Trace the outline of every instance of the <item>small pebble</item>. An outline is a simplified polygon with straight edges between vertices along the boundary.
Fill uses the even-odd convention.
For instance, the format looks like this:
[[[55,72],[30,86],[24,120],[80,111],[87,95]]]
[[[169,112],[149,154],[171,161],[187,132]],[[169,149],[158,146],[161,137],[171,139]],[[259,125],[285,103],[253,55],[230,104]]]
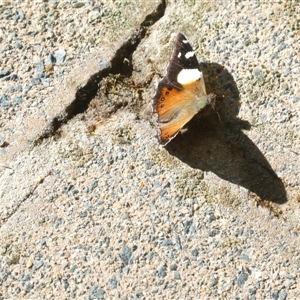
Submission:
[[[56,60],[56,64],[60,65],[61,64],[64,62],[66,55],[66,51],[62,49],[57,50],[54,54],[55,60]]]

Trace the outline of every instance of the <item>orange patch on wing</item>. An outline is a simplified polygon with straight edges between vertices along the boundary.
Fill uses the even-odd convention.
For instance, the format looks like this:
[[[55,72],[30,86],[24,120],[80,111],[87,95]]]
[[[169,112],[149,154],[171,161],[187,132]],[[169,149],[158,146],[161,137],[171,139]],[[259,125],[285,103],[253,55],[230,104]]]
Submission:
[[[179,131],[193,116],[188,115],[180,117],[177,121],[175,118],[175,120],[165,124],[160,128],[160,133],[158,137],[158,139],[161,144],[165,144],[175,137]]]
[[[172,121],[172,118],[176,118],[176,116],[180,111],[186,107],[194,105],[194,100],[206,95],[204,86],[201,80],[199,80],[192,83],[183,86],[183,89],[169,88],[165,86],[161,88],[160,92],[156,95],[154,103],[154,110],[158,115],[158,122],[167,122]],[[191,118],[194,116],[192,114]]]

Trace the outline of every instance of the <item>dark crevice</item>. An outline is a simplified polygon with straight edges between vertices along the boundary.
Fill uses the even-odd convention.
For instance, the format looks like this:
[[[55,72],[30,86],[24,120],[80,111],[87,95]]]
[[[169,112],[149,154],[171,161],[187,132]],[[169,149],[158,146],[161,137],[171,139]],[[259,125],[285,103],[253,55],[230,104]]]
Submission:
[[[108,67],[91,76],[85,86],[79,88],[76,93],[73,102],[68,106],[67,106],[64,114],[53,119],[49,127],[39,138],[35,140],[34,145],[39,144],[44,139],[54,135],[57,130],[64,124],[77,115],[86,111],[90,103],[96,95],[103,79],[112,74],[120,74],[129,78],[132,74],[133,69],[132,60],[132,55],[137,48],[141,41],[145,36],[149,28],[159,20],[164,15],[166,7],[165,0],[163,0],[154,12],[146,16],[145,20],[141,23],[140,27],[134,31],[132,35],[126,40],[116,52]]]
[[[100,85],[102,80],[112,74],[120,74],[130,78],[133,69],[132,62],[132,56],[141,41],[145,36],[149,27],[159,20],[164,14],[166,6],[165,0],[163,0],[156,10],[147,16],[138,29],[136,29],[129,39],[127,39],[117,51],[110,63],[110,66],[102,70],[91,76],[85,86],[79,88],[76,93],[74,101],[67,107],[63,116],[55,117],[52,121],[50,125],[42,135],[34,141],[33,146],[35,146],[40,143],[45,139],[54,135],[61,125],[66,123],[75,116],[86,111],[90,103],[97,94]],[[7,221],[34,192],[41,182],[38,182],[25,196],[20,202],[2,221],[0,227],[7,222]],[[49,173],[44,177],[48,177]]]

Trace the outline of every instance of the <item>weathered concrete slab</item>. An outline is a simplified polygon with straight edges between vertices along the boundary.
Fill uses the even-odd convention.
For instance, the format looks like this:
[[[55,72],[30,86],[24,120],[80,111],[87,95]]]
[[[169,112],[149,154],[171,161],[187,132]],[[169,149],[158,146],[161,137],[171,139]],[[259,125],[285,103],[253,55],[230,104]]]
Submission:
[[[73,104],[54,111],[50,118],[60,125],[54,134],[19,153],[8,165],[15,170],[1,169],[0,194],[0,246],[0,281],[3,298],[24,299],[39,298],[112,299],[132,298],[229,299],[233,297],[271,299],[299,299],[299,164],[297,160],[299,144],[299,105],[297,80],[299,72],[299,58],[294,45],[299,44],[298,26],[294,17],[299,8],[291,3],[247,3],[183,1],[168,1],[165,13],[161,20],[149,27],[145,36],[133,33],[136,26],[128,18],[130,35],[123,35],[127,28],[121,26],[119,40],[114,45],[121,45],[112,73],[100,81],[98,95],[88,104],[79,105],[94,80],[98,81],[97,70],[86,77],[82,89],[76,88],[82,77],[69,78],[70,86],[66,89],[78,93]],[[155,83],[160,79],[171,56],[173,39],[178,31],[185,33],[194,47],[204,73],[208,90],[218,94],[216,112],[206,117],[200,115],[190,122],[186,132],[178,136],[165,148],[159,147],[155,138],[155,127],[151,111],[151,99],[155,91]],[[120,5],[125,9],[118,16],[134,14],[143,2],[120,1],[111,6],[112,11]],[[61,111],[74,117],[62,124]],[[102,56],[101,60],[105,65],[109,58]],[[88,69],[100,62],[96,59]],[[124,62],[125,69],[116,66]],[[128,64],[133,56],[133,66]],[[148,5],[160,5],[157,1]]]
[[[17,81],[2,78],[3,84],[0,93],[0,109],[1,127],[0,138],[6,142],[4,147],[0,148],[0,162],[8,164],[13,155],[41,136],[53,133],[60,122],[71,118],[73,114],[85,110],[89,102],[96,94],[100,79],[111,72],[127,72],[129,61],[127,57],[145,33],[147,28],[163,14],[164,6],[163,1],[149,1],[145,2],[123,1],[118,2],[107,0],[98,5],[93,2],[77,5],[66,2],[56,2],[36,3],[30,7],[26,4],[21,2],[15,8],[9,5],[2,7],[3,18],[14,19],[14,13],[17,24],[11,29],[7,20],[6,24],[8,28],[6,33],[3,29],[2,51],[3,57],[2,66],[11,69],[9,73],[17,78]],[[16,52],[14,43],[19,43],[23,49]],[[9,95],[12,90],[17,90],[17,96]],[[7,40],[11,41],[12,46],[5,44]],[[24,15],[21,22],[18,13]],[[24,59],[19,59],[22,54]]]

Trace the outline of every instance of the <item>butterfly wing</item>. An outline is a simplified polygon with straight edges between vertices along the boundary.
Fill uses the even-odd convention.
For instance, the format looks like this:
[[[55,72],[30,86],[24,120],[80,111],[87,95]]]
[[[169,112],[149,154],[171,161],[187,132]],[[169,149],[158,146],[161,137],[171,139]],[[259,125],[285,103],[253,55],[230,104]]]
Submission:
[[[160,143],[164,145],[168,143],[171,139],[175,137],[178,132],[185,124],[191,120],[193,116],[208,104],[210,103],[210,99],[206,94],[205,86],[198,62],[191,46],[183,34],[179,33],[176,40],[173,55],[167,70],[167,74],[158,85],[157,91],[154,97],[153,110],[157,115],[157,121],[163,124],[160,129],[160,133],[158,137]]]
[[[160,96],[157,101],[154,109],[158,116],[158,121],[163,124],[160,129],[160,133],[158,137],[160,143],[164,145],[168,143],[172,138],[174,138],[179,131],[185,124],[191,120],[194,115],[208,104],[208,98],[204,92],[202,82],[200,81],[195,81],[195,82],[185,85],[183,89],[178,90],[175,87],[171,90],[164,86],[161,89]]]
[[[186,38],[183,34],[179,33],[176,38],[175,45],[172,57],[169,64],[167,68],[167,73],[166,77],[175,87],[182,88],[181,84],[178,80],[178,75],[184,70],[197,70],[201,73],[200,67],[198,61],[192,48],[190,44]],[[204,90],[205,92],[205,87]]]

